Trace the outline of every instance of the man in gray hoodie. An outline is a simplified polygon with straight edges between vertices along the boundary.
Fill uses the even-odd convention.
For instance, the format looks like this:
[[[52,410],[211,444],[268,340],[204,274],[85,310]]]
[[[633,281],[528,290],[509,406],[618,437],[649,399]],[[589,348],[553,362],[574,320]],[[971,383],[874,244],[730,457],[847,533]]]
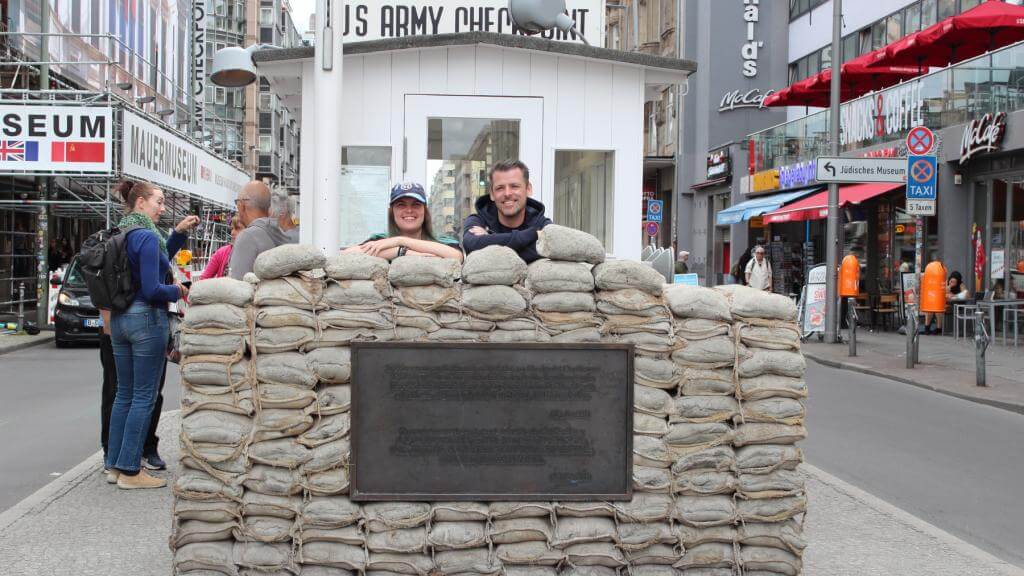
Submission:
[[[231,278],[242,279],[245,274],[252,271],[254,263],[258,255],[267,250],[291,242],[285,232],[281,230],[274,218],[268,217],[271,204],[271,192],[268,186],[260,181],[251,181],[240,190],[236,199],[237,216],[246,228],[238,235],[232,250],[228,273]]]

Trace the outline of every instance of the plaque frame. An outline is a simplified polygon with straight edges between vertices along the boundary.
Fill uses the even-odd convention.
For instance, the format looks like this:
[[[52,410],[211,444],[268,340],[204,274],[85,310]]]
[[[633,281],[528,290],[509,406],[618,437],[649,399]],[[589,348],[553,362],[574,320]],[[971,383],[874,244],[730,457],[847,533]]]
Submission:
[[[351,449],[349,463],[349,498],[355,502],[392,501],[573,501],[630,501],[633,496],[633,422],[635,374],[634,369],[635,345],[620,343],[486,343],[464,342],[351,342],[351,352]],[[626,462],[623,470],[625,491],[620,493],[512,493],[504,494],[475,492],[457,493],[400,493],[364,491],[359,489],[356,470],[358,469],[360,428],[357,424],[360,387],[357,382],[359,349],[375,349],[396,348],[433,350],[441,351],[465,349],[482,350],[601,350],[625,352],[627,380],[625,394],[626,410],[623,418]]]

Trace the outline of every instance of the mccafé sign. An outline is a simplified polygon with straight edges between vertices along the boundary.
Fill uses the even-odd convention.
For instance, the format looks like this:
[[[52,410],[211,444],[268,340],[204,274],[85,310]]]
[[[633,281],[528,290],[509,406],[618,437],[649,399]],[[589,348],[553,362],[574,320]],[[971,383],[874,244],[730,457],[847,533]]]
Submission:
[[[751,176],[751,192],[753,193],[770,190],[774,190],[779,188],[779,169],[771,169],[758,172]]]
[[[984,152],[990,152],[999,149],[1006,129],[1006,112],[1001,112],[994,115],[989,112],[979,119],[972,120],[965,128],[961,143],[959,164],[963,164],[976,154]]]

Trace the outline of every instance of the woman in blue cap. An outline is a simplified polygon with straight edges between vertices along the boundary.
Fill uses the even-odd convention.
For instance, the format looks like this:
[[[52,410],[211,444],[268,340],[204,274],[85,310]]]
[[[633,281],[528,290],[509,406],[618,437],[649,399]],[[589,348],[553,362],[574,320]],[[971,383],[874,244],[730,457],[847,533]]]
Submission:
[[[448,258],[463,260],[463,253],[457,239],[446,236],[435,236],[432,229],[430,212],[426,205],[426,195],[421,184],[405,182],[395,185],[391,190],[390,204],[388,210],[388,232],[374,235],[359,245],[348,248],[344,252],[360,252],[390,260],[401,256],[408,255]]]

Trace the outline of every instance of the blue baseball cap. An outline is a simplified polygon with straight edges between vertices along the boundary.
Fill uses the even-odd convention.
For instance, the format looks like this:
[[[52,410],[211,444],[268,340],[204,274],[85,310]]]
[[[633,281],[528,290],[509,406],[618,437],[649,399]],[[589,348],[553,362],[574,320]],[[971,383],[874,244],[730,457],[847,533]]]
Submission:
[[[391,190],[390,205],[402,198],[411,198],[418,201],[423,204],[427,203],[426,195],[424,189],[420,184],[412,182],[403,182],[394,185]]]

